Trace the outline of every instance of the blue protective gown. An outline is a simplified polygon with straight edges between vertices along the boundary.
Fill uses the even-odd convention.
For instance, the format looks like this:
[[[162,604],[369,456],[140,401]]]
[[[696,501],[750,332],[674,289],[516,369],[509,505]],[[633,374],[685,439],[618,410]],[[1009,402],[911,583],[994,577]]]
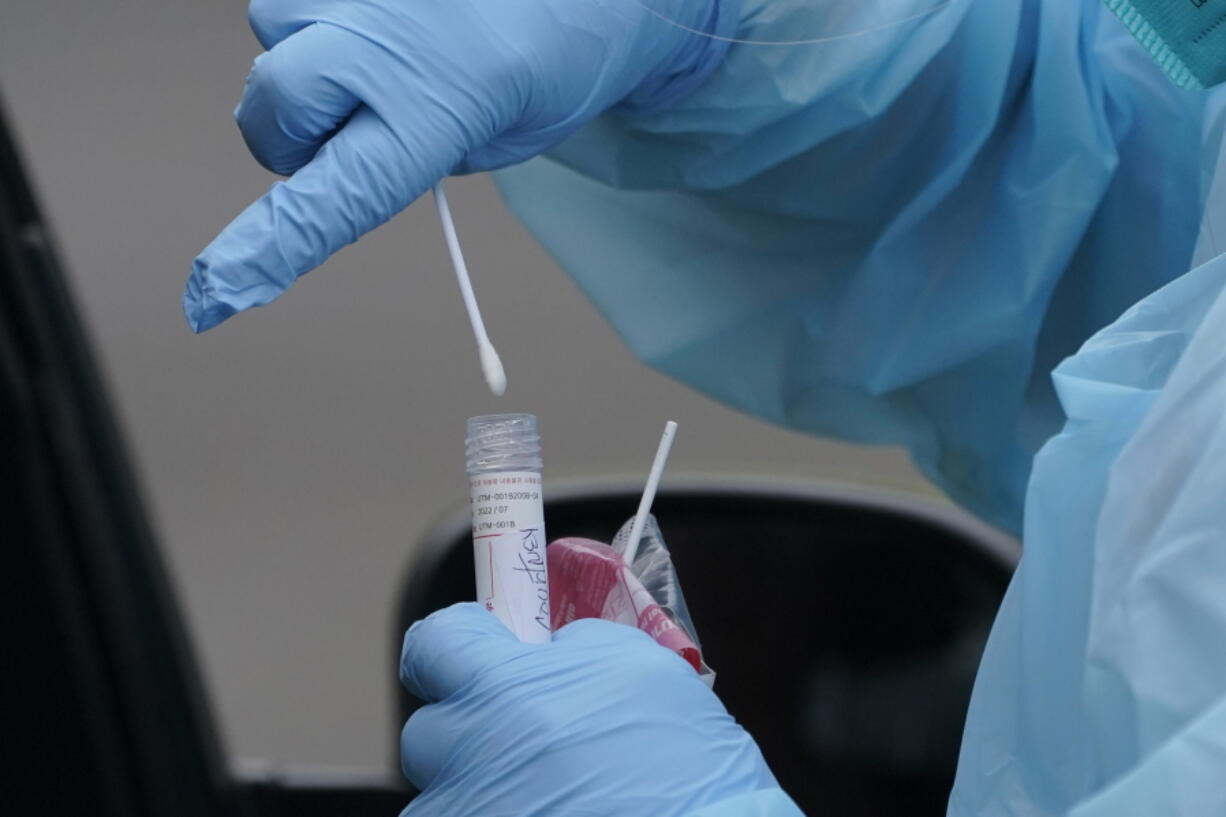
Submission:
[[[607,114],[545,157],[497,175],[505,197],[645,362],[731,405],[781,424],[852,440],[905,445],[920,468],[958,501],[1000,526],[1023,532],[1025,554],[989,641],[972,701],[950,815],[1010,815],[1226,815],[1226,291],[1226,171],[1219,172],[1226,123],[1221,92],[1176,90],[1099,0],[909,0],[821,3],[810,0],[746,0],[738,38],[758,41],[833,38],[810,45],[734,44],[714,79],[678,106],[652,115]]]
[[[545,158],[498,174],[510,205],[587,291],[643,361],[749,413],[794,427],[854,440],[906,445],[920,468],[955,498],[988,519],[1017,532],[1032,456],[1063,422],[1049,376],[1056,364],[1130,305],[1188,269],[1202,214],[1201,156],[1206,93],[1174,89],[1099,0],[956,0],[931,15],[859,36],[802,46],[734,45],[714,79],[678,106],[652,116],[606,116]],[[823,3],[806,0],[748,0],[739,37],[765,40],[830,35],[862,29],[933,6],[937,0]]]

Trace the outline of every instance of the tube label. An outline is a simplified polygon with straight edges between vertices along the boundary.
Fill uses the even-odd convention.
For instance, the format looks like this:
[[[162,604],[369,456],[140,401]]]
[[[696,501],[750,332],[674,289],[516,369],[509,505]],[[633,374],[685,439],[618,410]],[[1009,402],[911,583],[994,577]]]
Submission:
[[[546,643],[551,637],[545,536],[540,473],[526,471],[511,471],[469,477],[477,593],[477,600],[500,619],[522,642]]]

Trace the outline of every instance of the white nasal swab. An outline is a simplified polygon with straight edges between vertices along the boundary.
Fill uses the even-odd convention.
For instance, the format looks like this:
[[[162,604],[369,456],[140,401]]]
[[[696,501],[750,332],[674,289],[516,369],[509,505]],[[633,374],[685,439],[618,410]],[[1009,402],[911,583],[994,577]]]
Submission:
[[[460,246],[442,182],[441,180],[433,189],[435,201],[453,266],[470,322],[478,347],[480,362],[487,385],[495,396],[500,396],[506,391],[507,379],[499,355],[490,341],[483,323]]]
[[[670,451],[678,423],[670,420],[666,424],[635,517],[626,549],[623,555],[627,565],[632,565],[637,554],[640,539]]]

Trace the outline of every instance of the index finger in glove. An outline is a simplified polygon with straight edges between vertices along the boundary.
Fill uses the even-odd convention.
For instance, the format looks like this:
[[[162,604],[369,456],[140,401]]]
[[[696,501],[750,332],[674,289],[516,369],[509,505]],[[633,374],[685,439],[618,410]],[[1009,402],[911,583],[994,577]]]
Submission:
[[[400,679],[410,693],[428,702],[435,702],[445,699],[466,685],[482,670],[496,666],[532,648],[520,642],[494,615],[475,603],[461,603],[441,610],[414,624],[406,634],[401,654]]]
[[[326,142],[317,155],[286,182],[278,183],[237,217],[196,259],[182,300],[188,324],[197,332],[206,331],[237,312],[271,302],[304,274],[323,263],[329,256],[400,212],[453,168],[465,151],[466,137],[451,119],[423,103],[413,134],[397,134],[369,108],[360,107],[339,132]]]

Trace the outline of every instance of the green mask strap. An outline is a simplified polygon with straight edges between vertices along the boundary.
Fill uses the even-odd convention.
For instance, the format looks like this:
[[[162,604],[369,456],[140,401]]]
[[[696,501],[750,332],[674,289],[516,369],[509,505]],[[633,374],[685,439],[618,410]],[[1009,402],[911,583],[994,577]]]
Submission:
[[[1120,19],[1177,86],[1201,90],[1226,81],[1226,0],[1103,0]]]

